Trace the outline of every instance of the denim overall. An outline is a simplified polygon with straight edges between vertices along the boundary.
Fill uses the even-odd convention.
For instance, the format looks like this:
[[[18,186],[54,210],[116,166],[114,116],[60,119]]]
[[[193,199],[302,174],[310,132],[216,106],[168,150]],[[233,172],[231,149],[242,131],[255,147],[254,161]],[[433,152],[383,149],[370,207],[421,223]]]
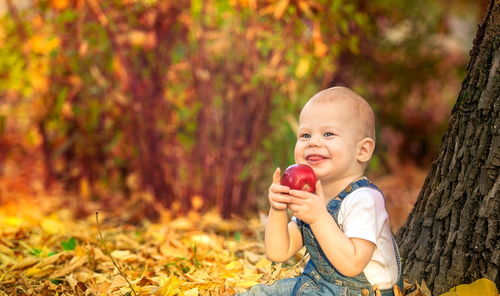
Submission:
[[[237,295],[245,296],[256,295],[291,295],[295,296],[304,295],[361,296],[375,295],[371,285],[364,274],[362,273],[354,277],[348,277],[344,276],[331,264],[322,250],[313,233],[309,225],[297,219],[297,224],[302,234],[304,244],[310,255],[310,259],[306,265],[303,272],[299,277],[279,280],[271,286],[260,284],[253,287],[248,291]],[[368,187],[381,191],[366,178],[365,178],[352,183],[335,198],[330,201],[327,205],[327,209],[337,223],[340,206],[342,201],[348,194],[361,187]],[[398,285],[402,291],[401,260],[397,246],[393,238],[393,243],[396,255],[398,271]],[[393,296],[393,288],[385,290],[380,290],[382,296]]]

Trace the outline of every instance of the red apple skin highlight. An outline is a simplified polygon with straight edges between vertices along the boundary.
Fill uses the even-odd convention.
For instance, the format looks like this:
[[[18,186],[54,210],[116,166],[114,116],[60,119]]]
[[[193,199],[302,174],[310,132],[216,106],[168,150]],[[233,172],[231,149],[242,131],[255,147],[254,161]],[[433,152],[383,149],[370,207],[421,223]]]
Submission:
[[[304,164],[293,164],[288,167],[284,172],[280,179],[281,185],[287,186],[292,189],[305,191],[309,192],[314,193],[316,189],[315,187],[317,179],[313,169],[309,166]]]

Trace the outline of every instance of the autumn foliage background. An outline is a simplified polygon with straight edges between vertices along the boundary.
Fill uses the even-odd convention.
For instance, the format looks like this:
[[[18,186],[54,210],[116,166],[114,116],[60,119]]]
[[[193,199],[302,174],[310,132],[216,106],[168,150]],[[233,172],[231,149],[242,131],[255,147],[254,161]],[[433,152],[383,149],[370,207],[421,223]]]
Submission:
[[[463,78],[476,27],[484,13],[487,1],[396,1],[288,0],[166,1],[144,0],[101,1],[92,0],[6,1],[0,3],[0,187],[1,263],[0,285],[5,292],[22,294],[30,291],[92,291],[96,293],[131,293],[127,284],[107,256],[97,232],[94,213],[99,211],[111,250],[140,293],[166,295],[208,293],[229,294],[259,281],[265,283],[298,271],[292,264],[285,269],[270,264],[262,254],[262,225],[267,209],[266,193],[274,167],[292,164],[298,113],[303,103],[318,90],[335,85],[349,86],[364,96],[374,108],[378,120],[377,151],[366,173],[384,190],[394,232],[403,224],[414,203],[430,163],[436,155]],[[23,289],[18,289],[20,278],[24,279]]]

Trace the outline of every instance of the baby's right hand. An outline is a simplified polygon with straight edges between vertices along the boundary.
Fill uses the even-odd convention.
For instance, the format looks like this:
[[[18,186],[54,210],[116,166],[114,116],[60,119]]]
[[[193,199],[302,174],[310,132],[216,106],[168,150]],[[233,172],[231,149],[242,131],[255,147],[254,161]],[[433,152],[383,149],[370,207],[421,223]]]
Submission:
[[[291,197],[289,194],[290,188],[286,186],[280,185],[280,168],[277,168],[273,175],[273,182],[269,188],[269,192],[268,196],[270,205],[274,210],[283,211],[287,209],[288,205],[291,201]]]

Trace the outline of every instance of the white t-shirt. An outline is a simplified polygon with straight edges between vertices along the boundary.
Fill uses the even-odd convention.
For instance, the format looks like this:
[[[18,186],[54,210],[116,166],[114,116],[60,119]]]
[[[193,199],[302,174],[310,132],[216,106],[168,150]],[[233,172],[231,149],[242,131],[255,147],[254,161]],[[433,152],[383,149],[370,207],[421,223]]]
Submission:
[[[383,195],[377,190],[367,187],[363,187],[355,190],[345,197],[340,208],[338,218],[338,225],[347,237],[352,238],[361,238],[373,242],[376,246],[373,256],[364,270],[364,273],[371,285],[378,284],[380,289],[384,289],[391,288],[397,281],[398,274],[396,258],[392,238],[392,234],[390,230],[389,219],[385,206]]]

